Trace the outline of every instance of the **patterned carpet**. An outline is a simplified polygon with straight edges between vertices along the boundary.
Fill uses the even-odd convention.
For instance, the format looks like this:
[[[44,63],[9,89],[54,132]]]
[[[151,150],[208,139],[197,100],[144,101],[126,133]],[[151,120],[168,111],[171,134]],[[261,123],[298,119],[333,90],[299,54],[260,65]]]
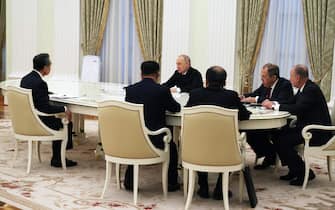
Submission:
[[[0,122],[0,200],[12,204],[16,204],[34,209],[92,209],[96,210],[111,209],[156,209],[184,209],[184,200],[182,191],[169,193],[167,200],[163,199],[160,177],[160,166],[149,166],[140,168],[139,206],[132,206],[132,193],[128,192],[123,189],[117,191],[115,181],[115,175],[113,175],[110,187],[104,200],[99,199],[103,186],[105,174],[105,162],[101,160],[95,160],[94,151],[97,139],[97,120],[86,120],[86,128],[88,140],[85,144],[76,146],[74,150],[68,152],[67,156],[71,159],[78,161],[79,166],[65,170],[50,167],[50,144],[42,144],[42,163],[38,163],[37,157],[33,158],[31,175],[26,175],[27,153],[26,143],[20,143],[18,159],[13,165],[12,157],[14,144],[10,121],[3,118]],[[290,186],[285,182],[278,180],[279,175],[288,173],[286,168],[280,168],[276,174],[273,168],[263,171],[252,171],[259,202],[256,209],[319,209],[326,210],[335,209],[335,182],[329,182],[326,170],[326,160],[314,158],[313,163],[313,168],[317,175],[316,179],[309,183],[307,190],[303,191],[297,187]],[[230,187],[234,195],[230,200],[230,209],[250,209],[246,194],[242,203],[238,202],[238,175],[233,175]],[[222,209],[224,204],[220,201],[215,201],[211,199],[201,199],[195,194],[192,202],[191,209]],[[254,158],[253,152],[248,148],[248,163],[252,165]],[[213,187],[216,178],[216,174],[210,174],[211,187]]]

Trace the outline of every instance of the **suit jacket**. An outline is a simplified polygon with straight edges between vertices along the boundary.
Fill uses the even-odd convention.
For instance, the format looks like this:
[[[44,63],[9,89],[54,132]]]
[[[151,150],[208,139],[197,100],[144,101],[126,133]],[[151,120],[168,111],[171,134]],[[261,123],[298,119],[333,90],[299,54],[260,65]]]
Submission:
[[[331,121],[327,104],[324,96],[321,90],[318,85],[309,80],[308,80],[305,85],[302,91],[294,96],[291,104],[280,104],[279,111],[287,111],[292,114],[297,116],[297,121],[296,126],[298,130],[300,130],[307,125],[313,124],[326,125],[328,126],[331,125]],[[312,132],[313,136],[311,143],[313,145],[321,145],[325,143],[329,140],[331,133],[329,132],[316,132]]]
[[[48,92],[48,87],[47,83],[43,80],[37,72],[33,71],[28,74],[22,78],[20,85],[23,88],[30,89],[32,90],[32,94],[34,106],[38,111],[51,114],[65,112],[65,108],[62,106],[58,106],[50,104]],[[49,127],[57,130],[63,127],[63,126],[60,119],[53,117],[46,117],[44,116],[39,118]]]
[[[166,126],[166,111],[175,112],[179,112],[181,108],[179,103],[175,101],[171,94],[169,89],[158,84],[150,78],[146,78],[141,81],[135,84],[126,87],[126,101],[133,103],[140,104],[144,104],[144,117],[145,123],[147,128],[151,130],[157,130]]]
[[[201,73],[197,70],[191,67],[190,67],[186,74],[184,75],[181,74],[176,70],[170,79],[166,82],[162,84],[164,86],[170,88],[176,86],[180,88],[181,90],[181,92],[189,92],[194,89],[201,88],[203,87],[203,83]]]
[[[272,92],[272,96],[268,99],[272,101],[276,101],[279,103],[287,103],[293,95],[293,89],[291,83],[287,79],[283,78],[279,78],[277,83]],[[266,99],[267,89],[267,88],[263,86],[263,83],[260,87],[253,92],[248,94],[245,94],[246,97],[250,97],[248,96],[254,97],[258,96],[259,97],[257,103],[261,103]]]
[[[240,99],[235,91],[229,90],[222,88],[218,88],[206,87],[208,88],[203,88],[194,90],[190,92],[190,96],[186,106],[188,107],[200,105],[212,105],[219,106],[230,109],[237,109],[239,110],[238,115],[238,119],[241,120],[245,120],[249,119],[250,113],[240,101]]]

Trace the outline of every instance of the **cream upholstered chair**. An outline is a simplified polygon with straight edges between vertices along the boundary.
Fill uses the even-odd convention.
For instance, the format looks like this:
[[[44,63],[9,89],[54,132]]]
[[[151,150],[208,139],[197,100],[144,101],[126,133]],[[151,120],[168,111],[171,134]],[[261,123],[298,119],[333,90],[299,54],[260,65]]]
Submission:
[[[310,163],[310,156],[316,155],[319,156],[326,156],[327,158],[327,165],[329,180],[332,181],[332,174],[333,170],[332,165],[332,158],[334,158],[335,154],[335,135],[331,136],[333,137],[327,142],[327,144],[320,146],[309,146],[309,142],[312,137],[312,133],[308,131],[313,130],[324,130],[333,131],[333,135],[335,130],[335,99],[334,99],[332,107],[331,108],[330,103],[328,103],[329,107],[329,110],[332,123],[332,126],[310,125],[304,127],[302,131],[302,136],[304,137],[305,141],[304,152],[303,154],[305,162],[305,176],[303,185],[302,189],[306,189],[307,184],[309,175]]]
[[[64,117],[62,120],[64,128],[58,131],[49,128],[40,120],[39,116],[59,116],[60,113],[56,114],[46,114],[38,111],[34,107],[31,90],[22,88],[14,87],[8,87],[6,93],[8,101],[9,111],[16,141],[15,148],[14,160],[16,160],[17,155],[18,151],[18,141],[28,141],[28,159],[27,172],[29,175],[31,168],[32,155],[33,147],[33,142],[35,142],[39,161],[41,162],[40,153],[40,142],[46,141],[62,140],[61,149],[61,160],[63,169],[66,169],[65,156],[65,152],[68,139],[67,132],[67,126],[68,122]]]
[[[227,109],[220,107],[205,105],[182,109],[182,129],[181,133],[182,153],[182,164],[184,168],[184,194],[187,198],[185,209],[189,209],[193,195],[195,178],[195,171],[223,173],[222,187],[224,198],[224,208],[229,210],[228,195],[228,182],[229,172],[240,171],[244,168],[245,146],[246,138],[243,132],[240,136],[238,125],[238,117],[237,119],[238,110]],[[243,178],[243,174],[240,172],[240,201],[242,200]]]
[[[303,138],[304,136],[305,142],[304,152],[305,170],[305,176],[303,186],[302,188],[305,189],[307,185],[309,175],[310,163],[310,157],[314,155],[319,156],[325,156],[327,157],[327,161],[328,171],[329,180],[332,181],[332,159],[335,155],[335,135],[333,135],[331,139],[327,142],[327,144],[320,146],[309,146],[309,142],[312,137],[312,133],[308,131],[313,130],[322,130],[335,131],[335,126],[310,125],[303,127],[302,134]]]
[[[120,178],[119,171],[120,164],[133,165],[134,167],[134,174],[133,196],[134,204],[137,205],[138,185],[138,181],[139,165],[146,165],[162,163],[162,181],[164,196],[167,197],[167,177],[169,161],[169,143],[171,139],[171,131],[167,128],[162,128],[156,131],[150,131],[145,127],[143,109],[143,105],[124,102],[111,101],[100,102],[98,106],[98,117],[100,129],[100,135],[105,154],[106,166],[106,175],[105,182],[101,198],[103,198],[109,184],[111,176],[111,163],[116,163],[116,176],[118,189],[120,189]],[[156,135],[166,133],[163,139],[165,144],[164,150],[157,149],[152,144],[148,136],[149,135]]]

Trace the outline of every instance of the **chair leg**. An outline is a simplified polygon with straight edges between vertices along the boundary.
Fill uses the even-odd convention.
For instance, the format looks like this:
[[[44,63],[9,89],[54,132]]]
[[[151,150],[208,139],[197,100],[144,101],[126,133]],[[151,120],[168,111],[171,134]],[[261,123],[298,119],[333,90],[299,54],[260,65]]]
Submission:
[[[31,169],[32,156],[32,152],[33,148],[32,147],[33,141],[29,140],[31,141],[28,141],[28,161],[27,170],[27,174],[29,174]]]
[[[79,115],[79,127],[80,135],[85,135],[85,122],[84,115]]]
[[[188,192],[185,208],[185,210],[188,210],[190,207],[193,196],[194,191],[195,179],[195,171],[194,171],[190,169],[189,172],[188,188]]]
[[[331,156],[327,156],[327,161],[328,171],[329,181],[332,181],[332,157]]]
[[[229,210],[229,205],[228,194],[228,190],[229,184],[228,186],[229,176],[229,172],[226,172],[221,175],[223,176],[222,185],[223,196],[224,208],[225,210]]]
[[[79,114],[77,114],[73,113],[72,115],[73,129],[76,135],[79,135],[79,129],[80,131],[79,126]]]
[[[244,185],[244,181],[243,172],[242,170],[238,173],[240,173],[239,176],[239,199],[240,203],[242,203],[243,197]]]
[[[120,178],[120,164],[118,163],[116,163],[116,175],[117,189],[120,190],[121,189]]]
[[[105,194],[107,190],[107,188],[109,185],[111,177],[112,165],[112,163],[106,160],[106,168],[105,181],[103,190],[100,198],[103,199]]]
[[[306,188],[309,176],[309,168],[310,170],[309,165],[309,160],[306,156],[305,159],[305,173],[304,180],[302,188],[304,191]]]
[[[163,161],[162,168],[162,184],[164,197],[165,199],[167,198],[168,188],[168,171],[169,161],[165,161],[164,163]]]
[[[138,191],[138,186],[139,170],[139,165],[134,165],[134,170],[133,177],[134,181],[133,190],[133,197],[134,195],[133,199],[134,205],[137,205]]]
[[[258,162],[258,159],[256,155],[254,165],[256,166]]]
[[[17,159],[19,147],[18,149],[18,142],[19,141],[15,140],[15,144],[14,153],[12,167],[13,169],[14,167],[15,162]]]
[[[63,140],[61,144],[61,159],[62,167],[65,171],[66,167],[66,157],[65,153],[66,151],[66,147],[67,141],[65,140]]]
[[[41,160],[40,147],[40,143],[41,142],[37,141],[35,143],[35,150],[37,157],[39,161],[39,163],[43,162]]]
[[[183,183],[184,197],[186,200],[187,196],[188,180],[188,169],[184,167],[183,170]]]
[[[275,163],[275,173],[277,173],[278,169],[279,169],[281,164],[280,159],[278,155],[279,154],[276,154]]]

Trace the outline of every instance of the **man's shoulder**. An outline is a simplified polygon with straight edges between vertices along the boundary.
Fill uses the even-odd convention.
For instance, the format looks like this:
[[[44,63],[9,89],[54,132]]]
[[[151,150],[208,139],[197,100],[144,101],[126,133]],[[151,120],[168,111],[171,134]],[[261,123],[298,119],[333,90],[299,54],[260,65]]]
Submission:
[[[200,71],[192,67],[190,67],[189,70],[192,74],[197,75],[201,75]]]
[[[316,92],[314,91],[321,93],[322,93],[322,92],[319,86],[315,83],[310,80],[308,80],[305,85],[304,88],[304,92],[311,91]]]
[[[24,76],[21,80],[21,86],[32,86],[37,85],[43,82],[44,82],[39,76],[36,72],[32,71],[30,72]]]
[[[227,89],[224,89],[221,91],[223,95],[224,94],[232,97],[238,97],[238,93],[236,91]]]
[[[206,94],[207,91],[206,88],[202,88],[204,87],[200,88],[197,88],[190,91],[190,95],[197,95]]]
[[[128,87],[125,88],[127,92],[128,91],[135,91],[142,90],[155,91],[168,92],[169,90],[170,89],[164,86],[154,82],[150,82],[144,81],[143,80],[141,81],[136,83],[128,86]]]
[[[22,77],[22,80],[25,80],[36,76],[34,75],[37,74],[33,71],[30,72],[26,74],[26,75]]]
[[[282,86],[291,86],[291,84],[289,80],[285,78],[281,78],[283,77],[279,78],[278,83]]]

